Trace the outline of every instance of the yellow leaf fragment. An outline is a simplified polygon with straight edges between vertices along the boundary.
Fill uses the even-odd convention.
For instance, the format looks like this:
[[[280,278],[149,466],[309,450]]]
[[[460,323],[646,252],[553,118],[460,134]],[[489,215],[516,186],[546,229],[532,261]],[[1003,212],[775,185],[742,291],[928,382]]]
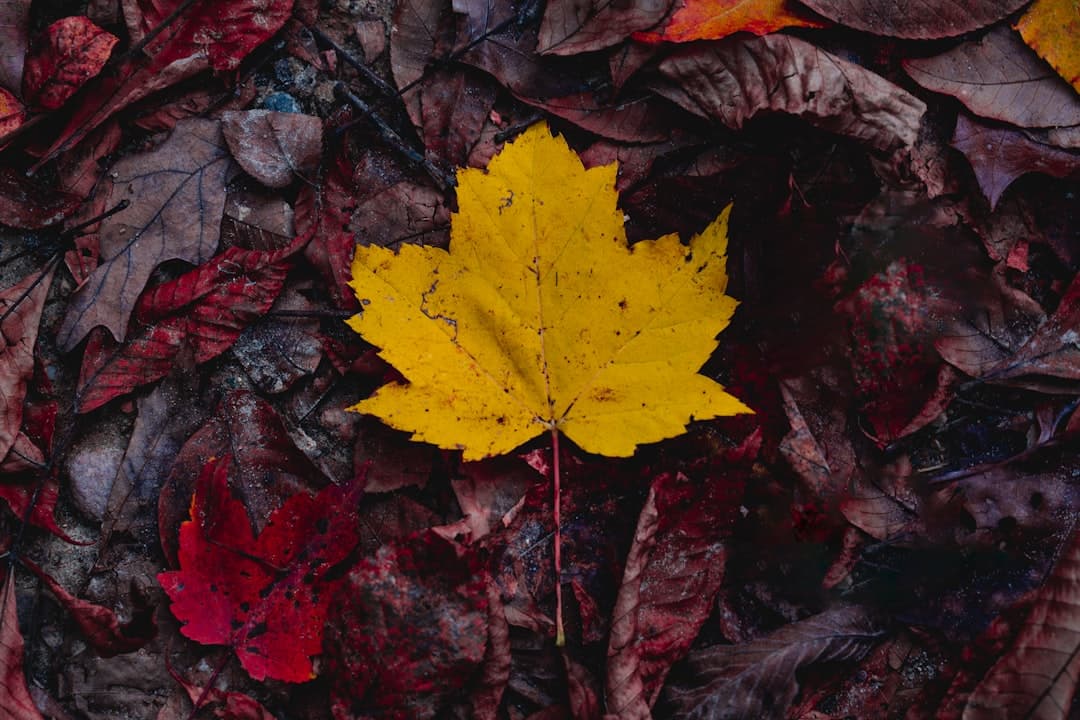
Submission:
[[[486,168],[458,171],[458,212],[452,218],[450,251],[406,244],[398,253],[379,247],[358,247],[352,266],[352,286],[364,309],[348,323],[409,381],[387,385],[350,409],[378,416],[388,424],[443,448],[462,448],[466,461],[506,453],[553,427],[586,451],[609,456],[631,456],[637,445],[679,435],[689,421],[752,411],[712,380],[696,373],[717,346],[716,335],[726,327],[737,303],[725,294],[728,209],[686,247],[674,234],[628,247],[614,187],[616,165],[586,169],[569,146],[540,123],[506,146]]]
[[[1080,2],[1076,0],[1036,0],[1015,24],[1026,44],[1045,60],[1080,93]]]

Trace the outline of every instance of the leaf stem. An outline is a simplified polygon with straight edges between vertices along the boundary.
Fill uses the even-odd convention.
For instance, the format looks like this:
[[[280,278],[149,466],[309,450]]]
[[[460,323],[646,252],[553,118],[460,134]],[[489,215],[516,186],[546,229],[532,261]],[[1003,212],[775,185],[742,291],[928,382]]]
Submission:
[[[562,577],[561,536],[561,485],[559,432],[553,425],[551,429],[553,463],[552,467],[553,483],[553,514],[555,526],[554,545],[555,590],[556,598],[556,647],[565,647],[565,636],[563,618]]]

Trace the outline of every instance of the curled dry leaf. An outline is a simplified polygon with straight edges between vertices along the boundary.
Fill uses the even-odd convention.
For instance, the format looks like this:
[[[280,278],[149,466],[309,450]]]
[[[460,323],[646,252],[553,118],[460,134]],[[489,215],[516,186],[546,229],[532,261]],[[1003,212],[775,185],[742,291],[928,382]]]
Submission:
[[[1025,127],[1068,127],[1080,125],[1080,96],[1031,51],[1009,27],[999,27],[992,30],[980,40],[965,42],[935,57],[905,60],[904,68],[914,81],[927,89],[955,97],[975,114]]]
[[[31,0],[6,0],[0,3],[0,96],[5,88],[17,90],[21,85],[24,60],[28,44]],[[3,134],[2,118],[4,114],[2,105],[0,105],[0,135]]]
[[[322,120],[313,116],[264,110],[229,111],[222,115],[222,131],[233,157],[246,172],[264,185],[274,188],[288,187],[296,177],[311,179],[322,153]]]
[[[79,412],[88,412],[141,385],[156,381],[169,373],[183,347],[192,348],[195,363],[200,364],[216,357],[232,346],[245,327],[269,310],[284,284],[285,277],[292,264],[289,258],[302,248],[307,238],[299,235],[289,246],[273,252],[253,251],[233,247],[191,272],[154,288],[143,295],[134,309],[134,333],[118,348],[108,347],[111,343],[91,341],[85,353],[78,389]]]
[[[28,383],[34,372],[34,351],[41,315],[53,276],[51,267],[48,271],[31,273],[13,286],[0,291],[0,459],[4,458],[17,439],[23,421],[24,403]]]
[[[0,595],[0,706],[3,710],[4,716],[13,720],[44,720],[28,691],[23,668],[24,641],[19,629],[16,602],[14,570],[9,565]]]
[[[13,131],[24,123],[26,116],[25,109],[17,97],[7,90],[0,86],[0,137]]]
[[[1080,92],[1080,43],[1076,42],[1080,34],[1080,14],[1075,3],[1070,0],[1035,0],[1016,23],[1016,27],[1026,43],[1054,68],[1060,76]]]
[[[101,71],[118,41],[117,37],[95,25],[89,18],[78,16],[64,18],[55,22],[46,29],[42,38],[37,41],[26,58],[22,86],[25,102],[42,110],[54,110],[60,107],[91,78]]]
[[[539,123],[505,148],[484,171],[469,169],[458,172],[458,214],[453,218],[451,251],[405,244],[398,253],[375,247],[357,248],[351,284],[365,310],[348,321],[351,327],[380,349],[380,354],[410,382],[387,384],[352,409],[374,415],[421,440],[450,449],[462,448],[467,461],[503,454],[542,434],[556,429],[587,451],[612,456],[631,456],[638,444],[680,435],[689,421],[750,411],[714,381],[696,373],[717,346],[716,335],[728,324],[736,302],[726,295],[727,211],[685,247],[674,234],[627,247],[622,211],[617,208],[614,165],[586,170],[565,142]]]
[[[1014,644],[994,665],[968,698],[962,717],[966,720],[989,720],[993,718],[1028,718],[1032,720],[1063,720],[1068,716],[1080,674],[1080,597],[1080,529],[1074,528],[1068,542],[1050,576],[1034,596],[1029,613]]]
[[[828,23],[791,0],[685,0],[659,31],[641,34],[645,39],[681,42],[723,38],[738,32],[749,32],[759,36],[769,34],[788,27],[823,27]]]
[[[218,120],[191,119],[180,121],[166,141],[152,150],[127,157],[116,163],[106,178],[109,185],[109,208],[126,199],[130,206],[103,221],[100,230],[102,263],[75,293],[56,337],[64,350],[70,350],[95,326],[104,325],[118,341],[125,337],[128,319],[143,288],[156,266],[174,258],[198,265],[211,257],[217,247],[226,197],[225,186],[231,163]]]
[[[692,717],[699,720],[723,720],[731,718],[760,718],[764,720],[781,720],[800,689],[797,672],[816,663],[845,661],[858,658],[885,636],[885,625],[862,607],[843,606],[786,626],[762,638],[739,645],[720,645],[693,652],[688,659],[688,670],[695,680],[693,685],[670,688],[668,698],[676,717]]]
[[[539,32],[537,51],[543,54],[570,55],[598,50],[620,43],[631,33],[648,29],[657,24],[670,10],[674,0],[648,0],[630,3],[614,3],[604,0],[552,0],[547,3]]]
[[[890,0],[801,0],[811,9],[839,24],[880,35],[913,39],[933,39],[960,35],[998,22],[1025,4],[1028,0],[949,0],[945,2],[901,3]]]
[[[965,155],[972,167],[980,187],[994,209],[1002,195],[1013,181],[1025,173],[1038,172],[1060,178],[1067,177],[1080,171],[1080,152],[1075,153],[1037,142],[1021,131],[1004,127],[994,127],[960,115],[950,144]]]
[[[689,111],[704,117],[715,119],[734,129],[741,128],[750,118],[763,111],[776,111],[796,115],[823,129],[855,138],[882,152],[890,152],[911,146],[917,138],[921,119],[926,108],[924,103],[902,89],[860,66],[847,62],[795,37],[777,34],[758,38],[735,37],[716,43],[702,44],[681,48],[660,64],[660,71],[672,82],[657,89]]]

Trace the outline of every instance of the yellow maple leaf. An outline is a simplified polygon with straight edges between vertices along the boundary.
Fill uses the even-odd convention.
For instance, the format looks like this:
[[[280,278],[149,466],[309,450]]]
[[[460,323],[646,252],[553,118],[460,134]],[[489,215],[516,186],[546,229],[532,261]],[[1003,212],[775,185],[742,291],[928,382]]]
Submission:
[[[1027,44],[1080,93],[1080,3],[1076,0],[1036,0],[1017,22],[1015,26]]]
[[[726,292],[727,209],[687,246],[674,234],[628,246],[615,190],[616,165],[584,169],[575,152],[540,123],[503,149],[486,168],[458,171],[458,211],[452,218],[450,251],[406,244],[398,253],[379,247],[358,247],[353,263],[351,284],[364,310],[348,321],[409,383],[389,383],[352,408],[443,448],[461,448],[466,461],[503,454],[546,431],[556,429],[586,451],[609,456],[630,456],[638,445],[679,435],[689,421],[751,411],[719,384],[697,373],[714,349],[737,304]]]

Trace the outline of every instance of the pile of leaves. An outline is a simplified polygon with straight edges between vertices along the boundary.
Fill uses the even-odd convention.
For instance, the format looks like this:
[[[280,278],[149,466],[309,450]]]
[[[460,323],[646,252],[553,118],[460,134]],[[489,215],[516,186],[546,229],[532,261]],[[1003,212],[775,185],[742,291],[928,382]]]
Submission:
[[[1073,0],[895,3],[870,0],[453,0],[356,3],[309,0],[2,0],[0,21],[0,720],[53,718],[260,719],[458,718],[595,720],[661,718],[1070,718],[1080,675],[1080,414],[1080,18]],[[514,286],[558,294],[557,317],[529,317]]]

